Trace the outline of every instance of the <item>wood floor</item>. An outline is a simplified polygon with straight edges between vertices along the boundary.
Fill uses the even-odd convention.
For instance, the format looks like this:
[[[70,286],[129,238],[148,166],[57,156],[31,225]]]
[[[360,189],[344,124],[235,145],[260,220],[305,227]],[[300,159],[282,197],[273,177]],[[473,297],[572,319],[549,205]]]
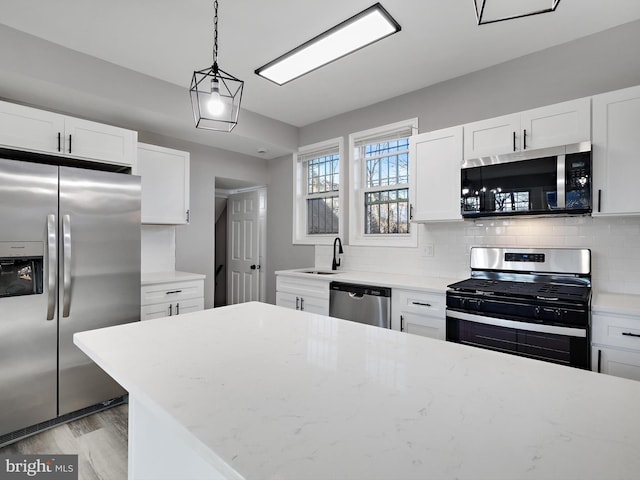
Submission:
[[[127,476],[128,420],[128,405],[124,404],[56,427],[19,441],[0,449],[0,455],[23,454],[78,454],[78,480],[126,480]]]

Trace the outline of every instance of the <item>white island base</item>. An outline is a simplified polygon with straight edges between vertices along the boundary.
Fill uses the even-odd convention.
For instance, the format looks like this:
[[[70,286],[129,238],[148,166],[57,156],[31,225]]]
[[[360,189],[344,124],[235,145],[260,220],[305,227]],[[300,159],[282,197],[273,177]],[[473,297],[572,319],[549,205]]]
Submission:
[[[237,478],[274,480],[357,479],[637,479],[640,471],[640,382],[600,374],[254,302],[184,315],[75,334],[75,343],[130,392],[130,479],[198,479]]]

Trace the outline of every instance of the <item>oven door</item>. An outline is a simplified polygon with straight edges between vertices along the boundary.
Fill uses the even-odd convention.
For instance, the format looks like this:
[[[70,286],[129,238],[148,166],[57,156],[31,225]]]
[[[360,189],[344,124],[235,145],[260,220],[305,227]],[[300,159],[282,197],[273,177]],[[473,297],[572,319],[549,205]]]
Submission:
[[[507,353],[585,369],[590,369],[590,354],[588,329],[556,326],[542,323],[531,323],[462,312],[447,309],[446,318],[446,340],[454,342]]]

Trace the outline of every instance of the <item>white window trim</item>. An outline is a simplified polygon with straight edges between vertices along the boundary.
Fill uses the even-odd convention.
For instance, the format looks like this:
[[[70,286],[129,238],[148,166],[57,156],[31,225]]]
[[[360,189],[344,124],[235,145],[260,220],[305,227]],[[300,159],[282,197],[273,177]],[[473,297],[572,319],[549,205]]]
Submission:
[[[418,229],[415,223],[410,222],[410,234],[364,234],[364,198],[363,191],[365,179],[361,161],[358,157],[358,153],[355,144],[363,138],[379,136],[411,126],[414,136],[418,130],[418,117],[359,132],[349,134],[349,202],[350,208],[349,219],[349,245],[370,246],[418,247]],[[409,197],[410,209],[415,200],[415,170],[410,162],[409,167]]]
[[[346,163],[344,152],[344,141],[343,136],[299,148],[297,153],[293,153],[293,218],[292,243],[304,245],[332,245],[336,236],[342,237],[345,231],[346,205],[345,199]],[[305,199],[306,191],[306,185],[305,170],[299,158],[310,152],[328,149],[337,146],[339,157],[339,170],[340,182],[338,194],[339,204],[339,214],[338,233],[325,235],[310,235],[306,234],[307,222],[307,211]]]

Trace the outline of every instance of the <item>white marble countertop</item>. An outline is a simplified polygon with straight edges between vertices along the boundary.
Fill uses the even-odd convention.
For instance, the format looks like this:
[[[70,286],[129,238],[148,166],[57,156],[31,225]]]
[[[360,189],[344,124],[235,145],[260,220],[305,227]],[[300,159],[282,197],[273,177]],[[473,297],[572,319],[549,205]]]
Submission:
[[[464,279],[431,277],[425,276],[399,274],[378,272],[348,271],[337,270],[331,274],[315,274],[303,273],[311,271],[332,272],[330,269],[310,267],[289,270],[275,271],[276,275],[296,276],[302,278],[309,278],[323,280],[329,282],[333,281],[382,286],[393,288],[399,288],[428,291],[438,293],[445,293],[447,285]]]
[[[640,315],[640,295],[621,294],[604,292],[597,292],[592,299],[592,306],[591,308],[593,313],[608,313],[634,315]]]
[[[164,318],[75,334],[74,342],[132,394],[175,422],[175,437],[195,447],[220,471],[231,469],[246,479],[510,479],[572,478],[577,479],[636,479],[640,470],[640,382],[470,347],[254,302],[181,315],[180,319]]]
[[[166,271],[164,272],[150,272],[141,274],[141,285],[157,284],[162,283],[169,283],[181,281],[200,280],[206,278],[206,275],[202,274],[178,271]]]

